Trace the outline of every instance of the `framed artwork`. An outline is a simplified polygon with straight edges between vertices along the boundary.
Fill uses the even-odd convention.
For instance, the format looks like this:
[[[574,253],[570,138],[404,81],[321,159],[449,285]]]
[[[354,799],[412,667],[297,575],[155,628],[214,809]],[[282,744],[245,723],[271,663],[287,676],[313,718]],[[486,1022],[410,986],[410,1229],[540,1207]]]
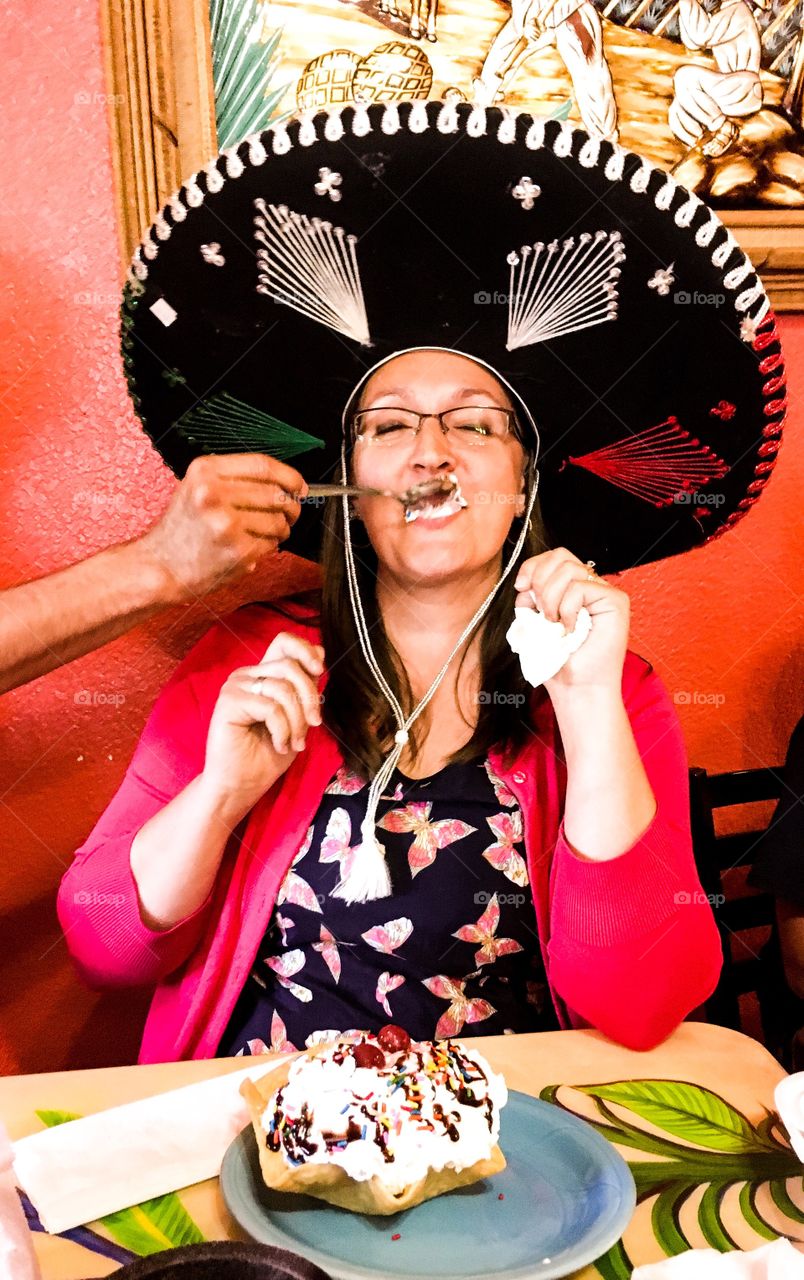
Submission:
[[[804,0],[306,0],[104,0],[105,41],[118,195],[121,252],[125,265],[157,208],[212,155],[264,126],[304,111],[351,103],[443,98],[527,110],[564,119],[646,156],[715,207],[760,271],[777,310],[797,310],[804,306]]]

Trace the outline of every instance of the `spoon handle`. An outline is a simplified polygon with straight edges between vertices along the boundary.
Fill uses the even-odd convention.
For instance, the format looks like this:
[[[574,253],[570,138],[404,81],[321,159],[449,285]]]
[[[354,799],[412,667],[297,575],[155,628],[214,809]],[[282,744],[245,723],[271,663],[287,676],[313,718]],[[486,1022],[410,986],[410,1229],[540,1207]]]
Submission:
[[[308,486],[308,497],[313,498],[320,497],[324,498],[342,496],[397,496],[390,491],[354,485],[344,485],[324,483],[315,483]]]

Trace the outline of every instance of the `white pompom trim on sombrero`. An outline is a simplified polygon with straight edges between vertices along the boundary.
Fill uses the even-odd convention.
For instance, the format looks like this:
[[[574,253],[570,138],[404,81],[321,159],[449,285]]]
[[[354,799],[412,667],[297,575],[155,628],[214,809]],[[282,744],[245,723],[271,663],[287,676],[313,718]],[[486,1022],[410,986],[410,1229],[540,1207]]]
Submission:
[[[128,277],[144,282],[148,275],[147,261],[155,259],[160,243],[169,239],[173,225],[164,215],[168,210],[174,224],[184,220],[187,212],[202,205],[205,192],[198,179],[204,174],[206,192],[218,193],[226,181],[237,180],[248,166],[263,165],[269,157],[262,139],[269,134],[274,155],[286,155],[294,145],[285,123],[279,123],[227,150],[184,183],[167,204],[135,252]],[[734,253],[740,255],[723,277],[724,288],[731,294],[755,269],[732,235],[699,197],[687,192],[687,199],[672,215],[677,227],[690,229],[702,209],[707,218],[694,232],[697,248],[708,248],[719,230],[722,234],[710,260],[721,271]],[[373,129],[367,105],[359,104],[355,107],[333,109],[325,113],[304,113],[299,123],[298,146],[308,147],[320,140],[337,141],[350,128],[353,136],[364,137]],[[569,123],[534,118],[524,140],[526,148],[534,151],[549,145],[556,156],[570,157],[578,130]],[[672,177],[640,156],[639,164],[628,184],[634,194],[647,194],[654,174],[660,174],[663,180],[653,199],[659,211],[670,213],[679,186]],[[430,128],[431,118],[424,100],[413,101],[404,126],[396,103],[386,104],[379,126],[389,136],[404,127],[416,135]],[[749,318],[758,327],[771,307],[759,278],[732,299],[736,310],[743,315],[759,303]],[[616,144],[609,144],[611,151],[604,165],[605,178],[614,183],[622,180],[626,161],[635,154]],[[461,121],[455,102],[441,103],[434,125],[441,133],[460,133]],[[496,138],[502,145],[514,142],[518,117],[531,118],[529,114],[504,107]],[[463,126],[468,137],[485,137],[489,126],[486,107],[472,106]],[[584,168],[592,169],[600,166],[602,143],[597,138],[584,140],[577,159]],[[548,125],[552,125],[552,144],[546,143]],[[247,148],[247,162],[240,154],[241,147]],[[343,116],[346,110],[351,113],[345,125]]]

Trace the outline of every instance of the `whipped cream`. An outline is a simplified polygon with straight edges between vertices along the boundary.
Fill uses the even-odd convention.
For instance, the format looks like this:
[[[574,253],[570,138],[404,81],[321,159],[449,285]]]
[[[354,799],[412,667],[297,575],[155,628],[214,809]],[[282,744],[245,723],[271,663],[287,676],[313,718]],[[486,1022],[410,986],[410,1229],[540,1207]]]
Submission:
[[[446,478],[452,486],[452,490],[446,489],[439,493],[428,495],[409,501],[405,508],[404,518],[407,524],[418,519],[438,518],[456,513],[469,505],[462,493],[457,476],[453,471]]]
[[[261,1121],[271,1150],[281,1150],[290,1166],[306,1163],[337,1164],[356,1182],[378,1177],[393,1195],[433,1170],[448,1168],[462,1170],[489,1156],[499,1137],[499,1114],[507,1099],[507,1086],[480,1054],[452,1041],[410,1043],[409,1048],[396,1052],[383,1052],[376,1037],[364,1033],[360,1043],[377,1047],[386,1065],[366,1067],[358,1064],[355,1042],[343,1039],[316,1057],[300,1057],[290,1067],[288,1083],[272,1095]]]

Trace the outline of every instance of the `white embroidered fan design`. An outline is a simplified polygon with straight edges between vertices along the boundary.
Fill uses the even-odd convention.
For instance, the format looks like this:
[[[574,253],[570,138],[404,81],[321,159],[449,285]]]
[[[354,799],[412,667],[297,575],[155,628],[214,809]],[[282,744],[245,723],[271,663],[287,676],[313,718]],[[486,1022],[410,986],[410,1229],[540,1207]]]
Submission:
[[[621,273],[619,264],[626,256],[619,231],[608,232],[602,229],[593,234],[588,232],[562,240],[523,246],[519,252],[513,251],[506,257],[510,267],[507,350],[511,350],[581,330],[616,318],[618,306],[617,281]]]
[[[370,345],[369,329],[355,249],[357,237],[318,217],[310,218],[283,205],[266,204],[265,200],[257,199],[255,205],[258,211],[255,217],[256,237],[262,247],[257,250],[258,272],[257,291],[364,345]]]

